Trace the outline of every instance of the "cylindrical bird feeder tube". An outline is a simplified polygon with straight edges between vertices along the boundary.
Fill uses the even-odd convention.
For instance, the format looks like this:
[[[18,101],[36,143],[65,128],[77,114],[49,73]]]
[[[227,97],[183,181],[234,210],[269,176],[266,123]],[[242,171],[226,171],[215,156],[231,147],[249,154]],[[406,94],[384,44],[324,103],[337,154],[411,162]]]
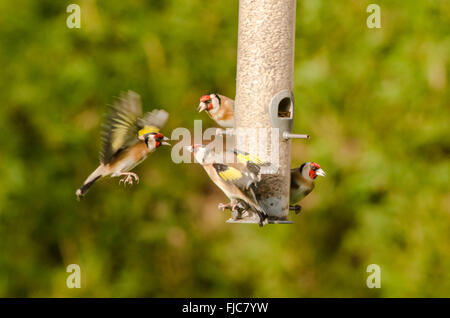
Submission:
[[[269,215],[269,223],[288,223],[290,176],[290,138],[282,137],[291,133],[294,107],[294,99],[292,94],[294,74],[294,56],[296,0],[239,0],[239,22],[237,68],[237,79],[235,105],[235,128],[238,144],[245,151],[251,152],[253,146],[262,144],[267,152],[268,158],[276,156],[277,169],[273,173],[263,175],[258,188],[258,201]],[[264,134],[260,131],[266,131],[267,140],[261,143]],[[239,144],[239,139],[247,141]],[[247,128],[258,128],[251,131]]]

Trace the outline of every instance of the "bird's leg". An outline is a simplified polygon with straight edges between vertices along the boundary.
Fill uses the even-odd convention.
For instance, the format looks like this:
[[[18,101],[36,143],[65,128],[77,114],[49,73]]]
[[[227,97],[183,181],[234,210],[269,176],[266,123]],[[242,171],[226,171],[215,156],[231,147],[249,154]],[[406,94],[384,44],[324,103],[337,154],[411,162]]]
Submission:
[[[289,211],[290,210],[296,211],[295,212],[297,215],[302,209],[303,208],[299,205],[290,205],[289,207]]]
[[[244,209],[245,208],[240,202],[236,200],[233,200],[226,204],[222,203],[220,203],[219,202],[218,207],[221,211],[225,211],[226,209],[230,210],[234,210],[240,208],[240,209]]]
[[[233,202],[232,200],[232,210],[231,208],[232,214],[232,218],[235,219],[240,219],[243,217],[243,213],[247,211],[249,208],[249,207],[245,202],[241,201],[234,200]]]
[[[119,184],[123,182],[125,184],[133,185],[133,178],[135,179],[136,183],[139,183],[139,179],[138,175],[132,172],[123,172],[117,175],[120,176],[126,176],[120,180],[119,183]]]
[[[231,202],[232,206],[232,210],[237,210],[241,211],[246,209],[248,207],[241,201],[234,200]]]
[[[244,202],[240,201],[236,206],[237,212],[238,210],[242,218],[244,215],[244,213],[247,213],[248,216],[249,212],[250,206]]]

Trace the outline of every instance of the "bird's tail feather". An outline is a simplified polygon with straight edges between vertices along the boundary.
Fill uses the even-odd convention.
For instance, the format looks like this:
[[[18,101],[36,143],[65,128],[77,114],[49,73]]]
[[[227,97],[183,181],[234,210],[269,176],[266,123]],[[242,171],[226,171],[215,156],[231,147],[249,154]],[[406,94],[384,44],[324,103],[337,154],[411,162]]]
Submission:
[[[265,221],[268,219],[268,215],[266,211],[257,203],[251,202],[250,205],[253,211],[254,212],[258,215],[259,221],[259,226],[261,227],[268,222]],[[256,199],[255,202],[257,202]]]
[[[259,204],[255,194],[257,191],[257,186],[253,181],[250,186],[250,191],[252,200],[249,202],[252,209],[258,216],[259,218],[259,226],[261,227],[265,224],[267,224],[268,215],[264,208]]]
[[[100,165],[94,172],[90,174],[83,184],[76,192],[76,194],[79,201],[85,194],[86,194],[89,189],[98,179],[102,177],[102,165]]]
[[[254,207],[254,208],[259,218],[259,226],[261,227],[267,222],[265,222],[268,218],[268,216],[267,214],[264,210],[257,206]]]

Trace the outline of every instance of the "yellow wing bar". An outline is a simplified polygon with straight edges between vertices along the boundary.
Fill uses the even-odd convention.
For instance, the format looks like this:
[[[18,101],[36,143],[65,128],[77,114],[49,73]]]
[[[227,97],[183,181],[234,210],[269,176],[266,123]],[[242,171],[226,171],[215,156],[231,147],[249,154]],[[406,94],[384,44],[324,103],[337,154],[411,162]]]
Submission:
[[[146,134],[151,133],[156,133],[160,131],[160,129],[154,126],[148,126],[148,125],[143,128],[144,129],[139,130],[138,135],[139,137]]]
[[[248,162],[252,162],[256,164],[263,164],[264,162],[262,159],[257,156],[250,154],[244,154],[238,153],[237,156],[238,160],[239,160],[244,163]]]
[[[228,167],[228,169],[223,171],[219,172],[219,175],[223,180],[228,181],[233,181],[241,178],[242,177],[242,173],[238,170],[232,167]]]

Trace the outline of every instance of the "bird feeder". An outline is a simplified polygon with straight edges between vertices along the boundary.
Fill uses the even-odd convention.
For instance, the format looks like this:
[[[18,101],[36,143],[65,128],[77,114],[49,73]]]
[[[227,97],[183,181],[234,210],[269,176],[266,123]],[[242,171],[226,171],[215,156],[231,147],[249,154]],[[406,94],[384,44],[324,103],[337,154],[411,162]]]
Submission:
[[[292,126],[294,115],[294,98],[293,94],[296,0],[239,0],[239,19],[237,65],[237,77],[235,107],[235,124],[234,128],[240,149],[250,153],[254,144],[261,144],[261,134],[256,134],[250,128],[256,128],[260,131],[266,131],[268,140],[264,143],[266,152],[269,157],[276,155],[277,163],[277,168],[275,172],[263,175],[258,187],[258,199],[259,203],[269,215],[269,223],[293,223],[288,220],[290,180],[290,138],[307,138],[307,135],[298,135],[292,134]],[[246,219],[229,219],[228,223],[258,223],[252,217]],[[242,144],[238,140],[246,140]]]

